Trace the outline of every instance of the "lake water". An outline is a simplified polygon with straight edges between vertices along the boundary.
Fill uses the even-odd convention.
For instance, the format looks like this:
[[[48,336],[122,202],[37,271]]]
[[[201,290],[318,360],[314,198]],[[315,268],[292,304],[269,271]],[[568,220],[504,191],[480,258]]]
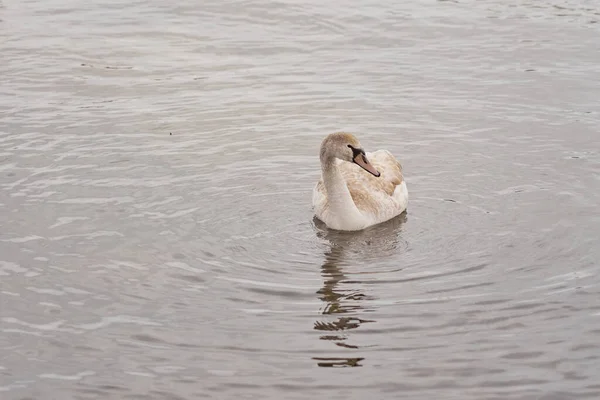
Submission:
[[[0,397],[4,399],[385,399],[536,400],[597,399],[600,395],[600,4],[597,0],[319,1],[148,1],[0,0]],[[355,234],[329,231],[313,219],[310,196],[320,173],[318,150],[323,136],[340,129],[356,133],[368,152],[385,147],[402,161],[410,195],[408,213],[385,224]]]

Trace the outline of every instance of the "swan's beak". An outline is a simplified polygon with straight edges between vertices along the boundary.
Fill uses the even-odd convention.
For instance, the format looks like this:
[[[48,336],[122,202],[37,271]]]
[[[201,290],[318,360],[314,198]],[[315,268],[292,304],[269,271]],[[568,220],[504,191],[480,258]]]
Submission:
[[[361,153],[359,153],[353,158],[354,162],[367,171],[376,177],[380,177],[380,174],[375,168],[367,159],[365,155]]]

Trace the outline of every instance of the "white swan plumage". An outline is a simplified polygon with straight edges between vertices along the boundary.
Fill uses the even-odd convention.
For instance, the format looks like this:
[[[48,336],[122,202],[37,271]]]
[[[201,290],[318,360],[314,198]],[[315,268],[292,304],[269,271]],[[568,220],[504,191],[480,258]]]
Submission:
[[[329,135],[323,140],[320,148],[321,178],[314,187],[312,203],[316,217],[333,230],[356,231],[387,221],[399,215],[407,209],[408,201],[408,193],[400,162],[387,150],[379,150],[372,153],[365,152],[357,138],[349,133],[337,132]]]

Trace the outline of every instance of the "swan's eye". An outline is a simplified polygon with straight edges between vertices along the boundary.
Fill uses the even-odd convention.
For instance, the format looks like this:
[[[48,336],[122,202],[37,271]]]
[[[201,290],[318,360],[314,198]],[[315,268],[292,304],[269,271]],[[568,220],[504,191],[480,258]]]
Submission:
[[[355,148],[351,145],[348,145],[348,147],[352,150],[353,154],[353,158],[354,158],[361,154],[365,154],[364,150],[360,148]]]

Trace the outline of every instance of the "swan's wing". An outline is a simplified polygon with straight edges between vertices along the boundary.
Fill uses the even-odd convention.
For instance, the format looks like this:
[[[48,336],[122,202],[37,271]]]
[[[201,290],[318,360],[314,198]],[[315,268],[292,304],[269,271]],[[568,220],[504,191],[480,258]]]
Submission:
[[[372,165],[380,172],[381,177],[375,177],[354,163],[341,162],[339,166],[354,202],[361,211],[377,215],[388,212],[383,209],[395,208],[395,203],[394,192],[397,186],[403,183],[402,167],[399,161],[387,150],[379,150],[372,153],[365,154]]]
[[[367,157],[369,160],[381,174],[381,176],[386,182],[384,185],[387,193],[391,196],[398,185],[399,185],[403,182],[402,165],[388,150],[379,150],[372,153],[367,153]]]
[[[365,154],[372,165],[380,172],[381,177],[375,177],[354,163],[340,162],[338,166],[351,192],[353,191],[366,190],[373,192],[380,192],[391,196],[397,186],[403,182],[402,167],[399,161],[387,150],[379,150],[372,153]]]

